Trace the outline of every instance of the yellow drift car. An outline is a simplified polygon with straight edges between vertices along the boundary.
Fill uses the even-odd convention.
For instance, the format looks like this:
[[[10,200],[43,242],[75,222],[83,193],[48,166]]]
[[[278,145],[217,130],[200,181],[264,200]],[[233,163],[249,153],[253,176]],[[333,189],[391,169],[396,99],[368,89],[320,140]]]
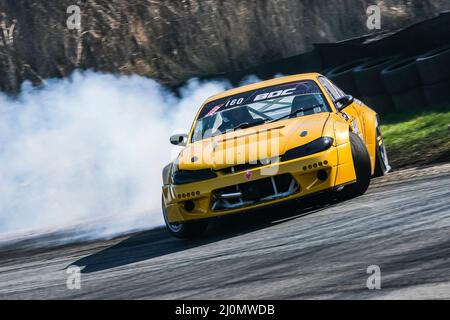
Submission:
[[[327,191],[340,198],[345,199],[363,194],[368,188],[371,177],[386,174],[390,169],[379,126],[377,113],[358,100],[346,94],[325,77],[315,72],[273,79],[229,90],[209,98],[200,109],[189,133],[175,135],[170,138],[172,144],[185,147],[174,162],[163,168],[162,208],[167,228],[172,235],[181,238],[196,237],[206,230],[208,219],[276,204]]]

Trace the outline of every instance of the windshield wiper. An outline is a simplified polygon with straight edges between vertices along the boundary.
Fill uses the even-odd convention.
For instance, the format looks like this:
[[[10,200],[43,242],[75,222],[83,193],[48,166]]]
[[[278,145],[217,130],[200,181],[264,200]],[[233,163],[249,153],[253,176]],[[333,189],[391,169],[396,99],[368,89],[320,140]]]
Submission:
[[[258,119],[249,123],[250,122],[244,122],[232,128],[234,129],[231,130],[242,129],[250,127],[257,125],[262,124],[266,122],[264,119]]]
[[[291,117],[292,116],[296,115],[300,112],[302,112],[306,111],[311,110],[317,107],[321,107],[324,105],[322,104],[318,104],[311,107],[304,109],[299,109],[295,111],[281,117],[268,121],[270,123],[278,121],[282,119]]]

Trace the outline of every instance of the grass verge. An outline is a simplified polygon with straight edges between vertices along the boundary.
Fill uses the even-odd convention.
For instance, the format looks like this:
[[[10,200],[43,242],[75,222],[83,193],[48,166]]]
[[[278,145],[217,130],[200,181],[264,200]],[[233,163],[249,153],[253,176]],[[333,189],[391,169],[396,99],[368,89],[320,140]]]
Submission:
[[[381,129],[391,165],[394,168],[407,167],[425,165],[440,162],[450,161],[450,105],[418,111],[398,112],[380,117]]]

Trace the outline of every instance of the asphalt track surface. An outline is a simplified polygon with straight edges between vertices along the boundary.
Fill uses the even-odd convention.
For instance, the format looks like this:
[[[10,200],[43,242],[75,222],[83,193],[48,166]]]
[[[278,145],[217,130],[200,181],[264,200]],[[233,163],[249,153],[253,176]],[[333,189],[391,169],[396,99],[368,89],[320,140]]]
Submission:
[[[21,248],[0,251],[0,299],[241,299],[414,299],[425,298],[450,299],[450,164],[445,164],[425,169],[412,169],[374,180],[365,195],[345,202],[329,203],[320,200],[303,203],[303,207],[293,206],[276,207],[271,210],[221,219],[213,224],[205,237],[194,241],[184,241],[171,238],[160,228],[117,238],[112,240],[73,244],[50,248],[33,249]],[[69,290],[66,285],[67,266],[76,265],[82,268],[80,289]],[[379,265],[381,272],[381,290],[369,290],[366,286],[369,265]]]

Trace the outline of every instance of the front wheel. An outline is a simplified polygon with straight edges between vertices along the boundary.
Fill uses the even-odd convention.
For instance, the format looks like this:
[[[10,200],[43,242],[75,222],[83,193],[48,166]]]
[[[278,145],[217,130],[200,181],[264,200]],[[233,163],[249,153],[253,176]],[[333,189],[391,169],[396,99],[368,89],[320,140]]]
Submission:
[[[162,207],[163,215],[167,230],[173,236],[182,239],[189,239],[196,238],[200,236],[205,232],[208,225],[208,221],[203,220],[186,222],[184,223],[171,223],[168,221],[166,208],[165,203],[163,198],[162,200]]]
[[[342,190],[337,193],[338,198],[344,200],[356,197],[361,195],[365,193],[370,183],[371,175],[371,163],[369,154],[365,145],[361,138],[356,134],[350,131],[350,140],[353,163],[355,171],[356,177],[356,182],[344,187]]]

